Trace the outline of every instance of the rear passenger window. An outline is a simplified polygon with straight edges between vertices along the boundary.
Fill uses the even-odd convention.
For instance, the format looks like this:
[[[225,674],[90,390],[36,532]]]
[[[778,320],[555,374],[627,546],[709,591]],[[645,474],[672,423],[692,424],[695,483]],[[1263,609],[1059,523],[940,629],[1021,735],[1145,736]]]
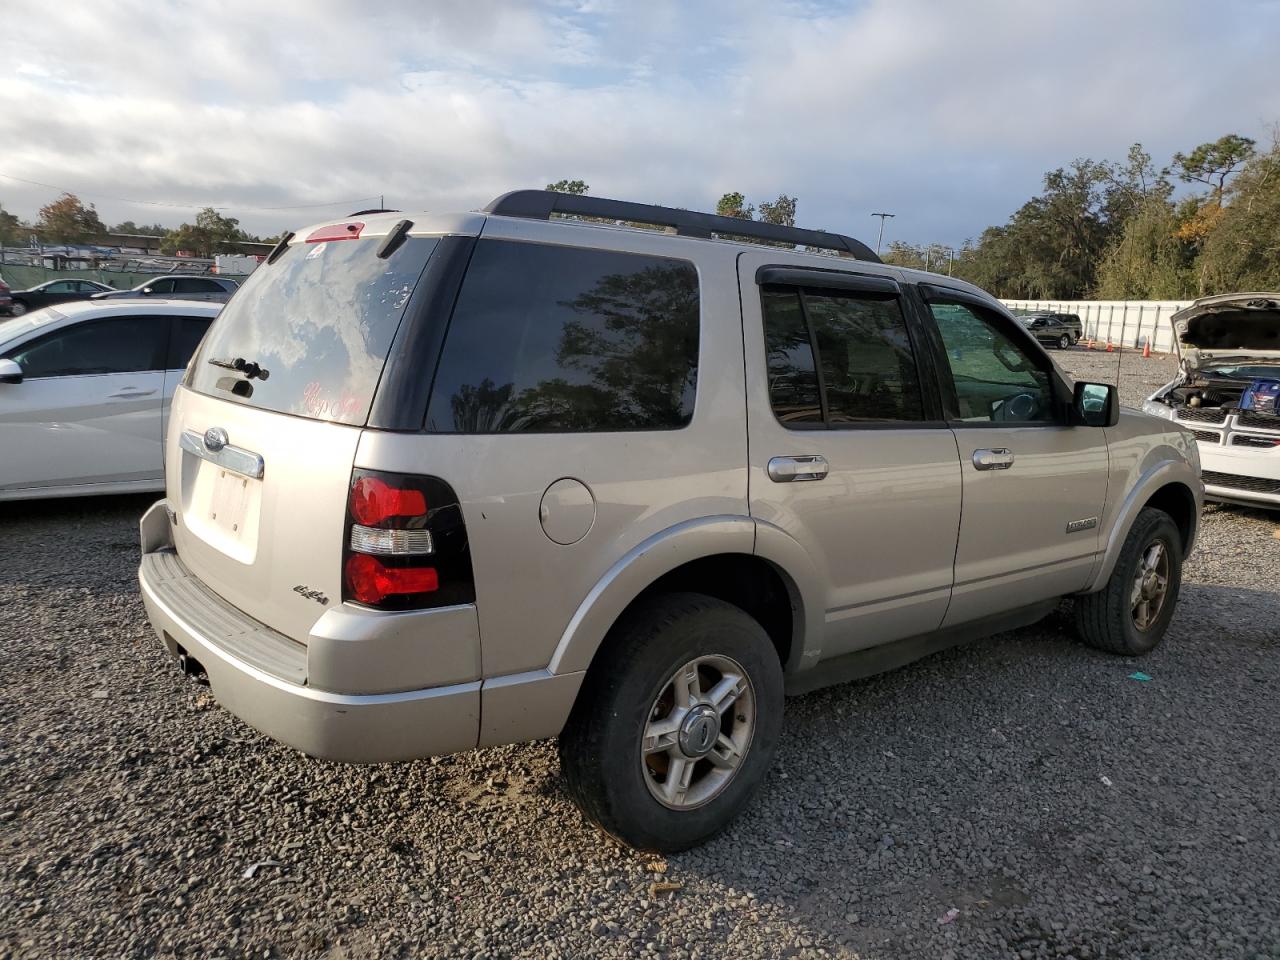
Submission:
[[[213,318],[199,317],[175,317],[170,339],[167,368],[173,370],[185,368],[198,345],[210,326]]]
[[[924,418],[922,389],[907,326],[896,298],[862,294],[849,294],[781,287],[764,289],[763,303],[770,396],[775,415],[786,426],[824,423],[835,428],[867,422],[900,421],[921,422]]]
[[[678,429],[689,423],[694,407],[699,339],[699,290],[696,270],[688,261],[636,254],[500,240],[478,241],[449,326],[428,407],[427,430],[448,433],[577,432]]]

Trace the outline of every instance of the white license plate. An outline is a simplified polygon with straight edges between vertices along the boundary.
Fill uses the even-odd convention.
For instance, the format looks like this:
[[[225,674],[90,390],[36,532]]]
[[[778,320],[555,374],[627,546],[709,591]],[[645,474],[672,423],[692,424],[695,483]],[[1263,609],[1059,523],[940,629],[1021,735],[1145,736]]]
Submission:
[[[256,554],[262,481],[250,478],[208,461],[193,459],[187,463],[197,470],[191,499],[186,512],[186,521],[190,530],[211,546],[243,563],[252,563]]]

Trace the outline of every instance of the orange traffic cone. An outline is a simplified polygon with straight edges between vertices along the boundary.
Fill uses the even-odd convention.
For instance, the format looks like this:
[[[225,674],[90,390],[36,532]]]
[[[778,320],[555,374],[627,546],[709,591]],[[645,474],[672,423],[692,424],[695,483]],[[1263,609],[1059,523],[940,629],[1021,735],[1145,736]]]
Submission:
[[[1151,351],[1150,338],[1148,337],[1145,341],[1143,352],[1142,354],[1143,358],[1149,358],[1151,355]]]
[[[1114,352],[1114,347],[1110,337],[1107,342],[1106,352]]]

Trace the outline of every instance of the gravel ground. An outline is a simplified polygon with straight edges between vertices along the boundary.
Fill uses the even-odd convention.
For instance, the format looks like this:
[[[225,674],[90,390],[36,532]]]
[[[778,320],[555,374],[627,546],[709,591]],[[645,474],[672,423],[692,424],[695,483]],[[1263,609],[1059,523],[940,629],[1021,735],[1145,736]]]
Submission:
[[[1280,540],[1272,517],[1238,508],[1210,508],[1168,642],[1136,665],[1075,644],[1064,610],[1037,626],[940,654],[891,674],[790,700],[779,759],[757,801],[727,833],[698,850],[661,860],[623,850],[588,826],[562,793],[553,743],[538,743],[395,766],[356,768],[309,760],[260,736],[217,708],[201,688],[179,678],[150,633],[135,589],[136,521],[146,500],[134,498],[0,506],[0,772],[0,956],[629,957],[1085,958],[1280,957],[1280,713],[1277,709]],[[1129,403],[1169,377],[1171,362],[1123,358]],[[1115,358],[1077,350],[1059,357],[1078,376],[1113,374]],[[652,893],[655,878],[683,884],[675,893]]]

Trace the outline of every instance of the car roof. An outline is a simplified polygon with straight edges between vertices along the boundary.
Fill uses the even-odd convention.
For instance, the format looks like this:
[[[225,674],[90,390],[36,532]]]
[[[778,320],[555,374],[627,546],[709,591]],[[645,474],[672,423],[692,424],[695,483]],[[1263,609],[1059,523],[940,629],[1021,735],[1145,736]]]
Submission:
[[[728,246],[746,252],[770,251],[778,255],[779,261],[829,270],[836,269],[886,276],[908,283],[925,284],[962,291],[978,296],[1003,312],[1007,309],[986,291],[966,281],[940,274],[845,256],[838,256],[719,237],[707,238],[679,235],[622,224],[602,223],[569,218],[545,220],[535,220],[477,212],[421,212],[393,211],[339,217],[301,227],[289,237],[289,246],[304,244],[310,234],[323,228],[354,222],[363,223],[360,239],[385,237],[403,221],[411,221],[408,236],[429,236],[450,235],[478,237],[482,234],[487,220],[525,225],[541,230],[622,232],[670,243],[673,254],[692,258],[698,248],[710,244],[720,247]],[[258,268],[269,268],[268,262]]]
[[[94,315],[108,316],[114,314],[151,315],[193,314],[215,316],[225,305],[219,302],[148,297],[144,298],[127,298],[123,297],[104,300],[73,301],[56,305],[56,311],[70,318],[81,319]]]

